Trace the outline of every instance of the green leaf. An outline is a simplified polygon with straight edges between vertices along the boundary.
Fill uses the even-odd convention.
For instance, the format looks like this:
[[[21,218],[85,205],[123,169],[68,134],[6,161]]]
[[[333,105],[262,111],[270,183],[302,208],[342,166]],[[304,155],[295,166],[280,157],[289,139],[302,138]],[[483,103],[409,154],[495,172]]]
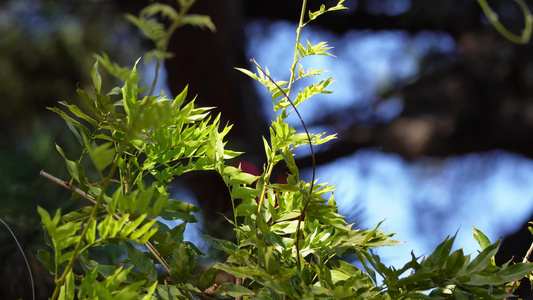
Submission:
[[[474,238],[480,245],[482,249],[483,250],[489,246],[491,245],[491,243],[487,236],[473,225],[473,232]]]
[[[129,260],[137,269],[140,272],[146,273],[147,278],[152,281],[157,281],[157,271],[155,266],[151,259],[150,259],[141,251],[137,249],[129,242],[125,242],[124,245],[126,249]]]
[[[147,17],[153,16],[157,14],[161,14],[162,17],[167,18],[171,21],[177,20],[179,16],[175,9],[171,6],[166,4],[158,3],[152,3],[143,9],[140,14],[142,16],[149,16]]]
[[[101,87],[102,81],[101,77],[98,71],[98,60],[96,60],[92,70],[91,75],[96,93],[96,94],[100,94]]]
[[[174,284],[187,282],[187,280],[191,277],[190,272],[192,271],[190,267],[190,261],[192,257],[188,252],[184,244],[180,243],[176,248],[173,253],[170,268],[170,276]]]
[[[258,208],[258,206],[256,202],[252,199],[244,201],[242,203],[238,205],[235,211],[236,216],[250,216],[257,212]]]
[[[63,300],[67,300],[74,299],[75,291],[76,286],[74,280],[74,276],[71,270],[66,274],[65,281],[63,285],[62,287],[61,285],[60,293],[58,297],[58,299]]]
[[[157,219],[152,219],[141,227],[139,228],[129,236],[129,239],[133,241],[139,239],[138,243],[140,244],[144,244],[157,230],[157,228],[152,228],[152,227],[157,221]]]
[[[111,61],[106,53],[102,53],[102,55],[100,55],[94,54],[94,56],[103,67],[113,76],[121,79],[125,81],[130,75],[131,72],[129,68],[120,66],[116,63]],[[87,100],[83,95],[84,100]]]
[[[91,204],[91,206],[87,206],[74,211],[70,212],[66,214],[61,217],[61,222],[65,223],[70,222],[74,222],[83,221],[89,218],[94,208]],[[100,207],[99,213],[105,211],[105,209],[101,208]]]
[[[431,261],[436,266],[442,267],[447,260],[455,239],[455,235],[451,239],[447,238],[446,237],[445,241],[438,245],[435,250],[429,257],[427,261]]]
[[[87,242],[89,245],[94,243],[96,239],[96,220],[92,220],[89,224],[89,227],[86,234],[85,238]]]
[[[197,221],[195,217],[192,213],[196,213],[200,211],[200,208],[192,204],[177,200],[172,199],[168,199],[163,209],[160,214],[160,218],[161,217],[166,220],[174,220],[178,219],[192,223]]]
[[[306,22],[305,25],[306,24],[314,20],[319,16],[327,12],[340,10],[349,9],[342,4],[345,0],[340,0],[337,4],[337,5],[326,10],[326,9],[325,5],[321,5],[320,9],[317,11],[313,12],[309,11],[309,21]]]
[[[412,284],[420,284],[438,275],[439,271],[435,268],[422,267],[418,269],[417,269],[414,274],[412,274],[407,277],[398,280],[398,284],[399,286]]]
[[[71,131],[75,136],[80,144],[81,145],[83,145],[83,141],[80,134],[76,128],[76,127],[80,129],[84,134],[90,135],[90,132],[85,125],[82,124],[78,121],[72,118],[66,114],[66,113],[59,109],[54,107],[47,107],[47,109],[57,113],[58,114],[62,117]]]
[[[51,257],[50,253],[44,250],[40,249],[38,249],[38,253],[37,253],[36,257],[45,267],[52,275],[55,269],[55,264],[52,258]]]
[[[491,260],[497,252],[499,248],[500,240],[499,240],[495,243],[490,245],[483,250],[469,265],[466,269],[466,273],[470,273],[476,271],[485,269],[488,265]]]
[[[461,275],[459,272],[464,269],[465,265],[469,263],[468,262],[465,257],[462,249],[459,249],[455,251],[447,258],[444,269],[445,273],[450,276]]]
[[[120,236],[126,238],[131,233],[135,230],[136,230],[139,225],[144,221],[147,216],[147,214],[142,214],[144,215],[138,216],[136,220],[131,221],[124,226],[120,232]]]
[[[153,294],[155,293],[157,286],[158,288],[158,283],[156,280],[148,289],[145,296],[140,300],[149,300],[153,299]],[[136,293],[137,295],[140,293]]]
[[[124,270],[122,266],[118,268],[117,268],[114,273],[110,276],[106,277],[104,281],[102,283],[107,289],[108,290],[113,291],[117,290],[118,286],[127,279],[128,274],[130,271],[132,267],[125,269]]]
[[[218,272],[218,270],[212,267],[202,274],[198,283],[198,288],[203,291],[211,287],[215,284],[215,280],[217,276]]]
[[[214,32],[216,31],[216,28],[210,17],[206,15],[188,14],[190,15],[185,15],[182,20],[183,23],[191,25],[202,28],[206,28]]]
[[[517,263],[519,264],[512,265],[500,271],[499,274],[501,276],[505,279],[505,282],[509,282],[517,280],[519,280],[529,273],[533,272],[533,264],[531,263]]]
[[[513,297],[514,295],[507,293],[503,290],[493,289],[488,290],[487,287],[483,287],[469,286],[468,288],[464,288],[467,290],[476,296],[477,297],[472,297],[471,293],[469,299],[475,298],[474,299],[485,299],[489,300],[504,299],[507,297]]]
[[[103,117],[102,111],[96,106],[96,101],[89,96],[84,90],[78,88],[77,91],[77,93],[82,99],[85,103],[86,105],[96,116]]]
[[[230,180],[229,183],[230,185],[245,184],[250,185],[257,180],[260,176],[255,176],[251,174],[244,172],[239,168],[236,168],[232,166],[226,166],[224,169],[223,175],[230,176]]]
[[[86,121],[95,127],[98,125],[98,122],[91,117],[87,115],[76,105],[69,105],[65,102],[63,101],[58,102],[58,103],[68,108],[70,112],[71,112],[76,116]]]
[[[72,177],[73,178],[79,182],[80,181],[79,174],[79,170],[78,166],[75,162],[68,159],[67,158],[62,148],[57,144],[55,144],[56,148],[56,149],[65,160],[67,168],[67,169]]]
[[[233,252],[237,250],[237,246],[233,243],[232,242],[220,239],[214,238],[208,235],[201,235],[209,242],[210,246],[218,250],[226,251],[226,249],[227,249]]]
[[[94,141],[90,143],[86,136],[84,134],[83,138],[85,146],[94,165],[99,172],[103,170],[112,163],[115,157],[116,151],[114,147],[112,142],[107,142],[100,145],[97,145]]]
[[[234,199],[238,199],[249,200],[258,197],[261,192],[262,191],[249,187],[237,187],[232,190],[232,196]]]
[[[226,298],[227,296],[232,297],[254,296],[252,295],[256,294],[252,291],[243,286],[237,285],[230,283],[224,283],[218,287],[213,294],[217,297],[221,297]]]
[[[331,93],[331,92],[324,90],[333,82],[333,78],[328,78],[328,79],[320,81],[319,83],[315,84],[313,84],[307,87],[302,91],[300,91],[294,101],[293,101],[295,106],[297,106],[303,102],[303,101],[308,99],[315,95],[320,94],[327,94]]]

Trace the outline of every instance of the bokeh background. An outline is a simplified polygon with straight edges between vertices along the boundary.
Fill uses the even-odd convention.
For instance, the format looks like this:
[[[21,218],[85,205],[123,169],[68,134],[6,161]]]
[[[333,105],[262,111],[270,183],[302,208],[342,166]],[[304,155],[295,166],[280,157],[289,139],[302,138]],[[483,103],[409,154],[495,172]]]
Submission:
[[[396,239],[407,242],[399,247],[378,250],[387,263],[399,266],[408,261],[411,250],[417,255],[429,254],[446,236],[457,234],[456,245],[475,255],[477,248],[471,232],[472,224],[486,233],[493,242],[503,236],[499,263],[512,259],[521,260],[533,240],[526,223],[533,218],[533,49],[531,44],[515,45],[499,35],[486,19],[476,1],[452,0],[347,0],[344,4],[351,9],[325,15],[304,29],[303,39],[315,43],[327,41],[336,57],[307,58],[301,62],[305,68],[328,69],[336,81],[330,86],[334,94],[317,97],[301,105],[301,111],[312,132],[339,133],[336,141],[317,150],[317,172],[319,179],[338,186],[335,196],[342,212],[359,228],[370,228],[385,219],[382,227],[397,233]],[[0,2],[0,215],[20,239],[33,271],[39,300],[48,298],[52,279],[33,256],[45,244],[36,207],[71,209],[77,205],[67,192],[38,176],[40,168],[61,178],[68,178],[63,161],[53,147],[57,142],[69,153],[76,153],[76,142],[61,119],[45,108],[61,101],[79,103],[75,87],[90,89],[90,71],[94,62],[93,53],[105,52],[120,64],[129,66],[151,46],[124,18],[124,13],[136,14],[149,1],[101,0],[5,0]],[[263,163],[262,135],[266,135],[269,121],[273,117],[267,92],[233,67],[249,67],[248,59],[253,57],[278,80],[287,79],[294,49],[295,30],[300,11],[300,1],[199,0],[192,11],[210,15],[217,28],[216,34],[192,27],[179,30],[170,46],[176,56],[165,64],[160,89],[175,95],[189,83],[190,96],[197,94],[198,105],[216,106],[225,121],[235,124],[229,146],[247,153],[239,160],[260,169]],[[223,236],[220,217],[214,211],[227,212],[230,206],[217,178],[211,174],[190,174],[174,184],[175,197],[200,204],[205,211],[201,224],[190,227],[189,239],[196,240],[202,232]],[[29,283],[23,260],[8,230],[0,226],[0,293],[5,299],[30,298]],[[523,14],[512,0],[488,1],[505,26],[518,35],[524,26]],[[296,157],[302,171],[309,173],[311,166],[310,154],[304,148]],[[322,1],[309,0],[309,9],[317,10]],[[154,66],[142,66],[148,81]],[[302,130],[298,120],[292,119],[293,127]],[[324,1],[328,7],[338,1]]]

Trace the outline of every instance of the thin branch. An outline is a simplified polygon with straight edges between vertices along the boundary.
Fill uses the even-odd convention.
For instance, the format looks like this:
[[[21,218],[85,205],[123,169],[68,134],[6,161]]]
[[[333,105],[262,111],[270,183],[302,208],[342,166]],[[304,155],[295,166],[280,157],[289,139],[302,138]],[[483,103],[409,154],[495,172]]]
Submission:
[[[32,272],[27,258],[18,240],[15,235],[6,222],[2,221],[4,220],[0,218],[0,222],[4,224],[5,228],[6,227],[13,237],[23,257],[27,267],[29,274],[31,286],[32,294],[32,299],[36,300],[35,299],[35,290]]]
[[[490,21],[497,31],[510,41],[519,44],[525,44],[529,42],[532,33],[533,27],[533,18],[528,6],[523,0],[514,0],[520,7],[523,13],[524,17],[525,26],[522,31],[520,36],[513,33],[508,30],[499,20],[498,15],[494,12],[486,1],[487,0],[478,0],[478,3],[482,9],[489,21]]]
[[[74,186],[69,185],[69,182],[60,179],[42,170],[41,170],[39,175],[44,177],[57,184],[73,192],[94,204],[97,204],[93,197],[82,190]],[[167,272],[170,275],[170,268],[168,264],[162,257],[153,244],[148,240],[145,245]],[[117,214],[113,214],[113,217],[117,220],[122,219]],[[131,222],[128,219],[127,223]]]
[[[522,263],[529,263],[529,258],[531,255],[533,251],[533,241],[532,243],[530,246],[530,247],[526,253],[525,257],[523,258]],[[512,293],[514,288],[519,280],[514,280],[516,281],[512,281],[510,286],[507,290],[506,292],[508,293]],[[506,300],[509,298],[505,298]]]
[[[86,199],[94,204],[96,204],[96,202],[93,197],[82,190],[73,185],[71,186],[68,181],[65,181],[58,178],[48,173],[43,170],[41,170],[39,174],[41,176],[71,191]]]

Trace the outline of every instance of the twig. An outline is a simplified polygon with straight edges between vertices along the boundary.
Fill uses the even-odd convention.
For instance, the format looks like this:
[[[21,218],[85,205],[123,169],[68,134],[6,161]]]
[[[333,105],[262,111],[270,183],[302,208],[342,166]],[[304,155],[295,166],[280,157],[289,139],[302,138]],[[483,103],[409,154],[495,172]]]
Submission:
[[[522,263],[527,263],[529,262],[529,258],[531,254],[533,251],[533,241],[532,243],[530,246],[530,247],[526,253],[525,257],[523,258]],[[510,286],[507,290],[506,292],[508,293],[512,293],[513,290],[518,281],[519,280],[514,280],[516,281],[512,281]],[[507,298],[505,298],[505,300],[509,299]]]
[[[41,170],[39,175],[44,177],[61,186],[75,193],[96,205],[96,202],[93,197],[75,186],[71,186],[68,182],[60,179],[42,170]],[[145,245],[167,272],[170,275],[170,268],[167,262],[162,258],[160,254],[155,247],[151,242],[147,241]],[[122,219],[117,214],[113,214],[113,217],[117,220]],[[131,221],[128,220],[127,223]]]
[[[241,286],[242,286],[242,283],[243,279],[238,277],[236,277],[235,282],[236,285]],[[242,296],[238,296],[240,297],[235,297],[235,300],[242,300]]]
[[[69,182],[67,181],[62,180],[48,173],[43,170],[41,170],[39,174],[40,176],[44,177],[57,184],[75,193],[89,201],[93,203],[93,204],[97,204],[93,197],[75,186],[69,184]]]

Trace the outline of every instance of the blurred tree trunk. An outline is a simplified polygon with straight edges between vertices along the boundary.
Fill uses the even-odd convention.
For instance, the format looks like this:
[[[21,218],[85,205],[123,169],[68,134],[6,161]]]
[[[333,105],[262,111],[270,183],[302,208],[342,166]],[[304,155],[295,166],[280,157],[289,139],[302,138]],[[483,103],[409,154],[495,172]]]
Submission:
[[[216,107],[212,113],[215,116],[221,112],[222,127],[227,123],[234,125],[229,135],[227,149],[246,152],[234,162],[228,162],[235,165],[244,161],[259,164],[262,160],[263,147],[261,137],[267,133],[268,126],[262,113],[260,101],[250,80],[242,73],[233,68],[238,67],[248,68],[248,60],[245,56],[244,22],[242,12],[242,2],[238,0],[205,0],[196,2],[190,13],[195,13],[209,15],[216,27],[216,33],[188,26],[177,31],[169,46],[169,51],[176,55],[165,62],[168,75],[168,83],[173,94],[177,95],[188,85],[189,100],[197,96],[195,103],[201,106],[212,106]],[[232,231],[227,229],[228,222],[218,214],[232,215],[231,201],[226,187],[217,173],[195,172],[179,178],[192,191],[202,207],[206,219],[205,226],[212,233],[221,234],[230,233],[226,238],[231,238]]]

